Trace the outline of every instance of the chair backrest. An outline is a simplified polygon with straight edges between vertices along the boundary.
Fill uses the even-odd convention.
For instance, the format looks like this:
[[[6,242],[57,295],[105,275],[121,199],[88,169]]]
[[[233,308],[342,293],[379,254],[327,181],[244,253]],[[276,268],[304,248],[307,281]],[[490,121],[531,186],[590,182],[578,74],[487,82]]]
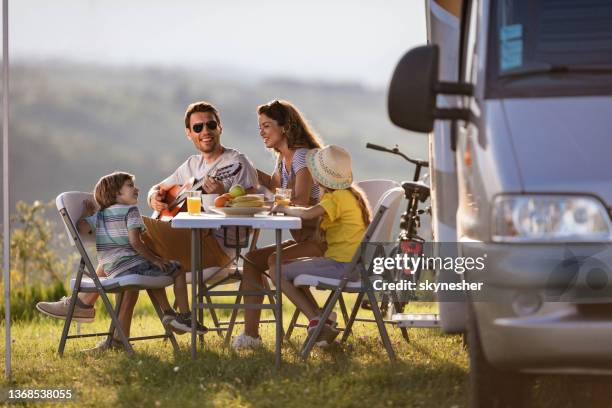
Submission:
[[[386,192],[392,188],[402,186],[399,182],[393,180],[381,179],[374,179],[372,180],[365,180],[357,182],[357,186],[363,190],[369,203],[372,210],[374,210],[380,199]]]
[[[87,199],[93,198],[93,194],[84,192],[64,192],[56,197],[56,206],[65,225],[71,245],[76,246],[81,256],[82,265],[84,264],[86,274],[97,279],[94,266],[84,245],[86,243],[95,245],[95,236],[82,236],[78,233],[77,224],[83,213],[84,207],[83,201]]]
[[[388,242],[392,241],[391,236],[392,231],[400,201],[404,195],[404,190],[400,187],[393,187],[384,193],[373,210],[372,213],[373,221],[366,235],[370,235],[369,242]],[[384,209],[376,225],[372,225],[377,215],[382,209]]]
[[[394,188],[401,187],[401,184],[392,180],[378,179],[376,180],[366,180],[358,182],[357,186],[361,188],[365,193],[371,208],[373,217],[376,212],[380,201],[387,192]],[[394,240],[393,233],[397,214],[401,200],[401,196],[389,204],[386,217],[380,225],[376,232],[376,236],[372,237],[372,241],[379,242],[389,242]]]
[[[82,236],[78,234],[77,223],[83,214],[84,206],[83,201],[89,199],[93,199],[93,194],[85,192],[80,192],[73,191],[61,193],[56,199],[56,206],[61,216],[67,231],[71,244],[73,247],[76,243],[73,235],[71,229],[76,232],[76,233],[84,244],[95,244],[95,236]],[[72,228],[69,227],[69,222],[72,226]],[[65,214],[61,213],[64,209]]]

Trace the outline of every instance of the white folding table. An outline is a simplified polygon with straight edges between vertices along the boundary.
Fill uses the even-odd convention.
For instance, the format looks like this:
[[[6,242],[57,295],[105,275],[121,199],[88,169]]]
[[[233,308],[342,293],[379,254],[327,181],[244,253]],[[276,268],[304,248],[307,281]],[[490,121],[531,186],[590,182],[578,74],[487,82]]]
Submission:
[[[185,212],[181,212],[170,222],[173,228],[191,229],[191,262],[193,271],[198,271],[202,269],[201,262],[201,229],[216,229],[222,227],[250,227],[254,229],[275,229],[276,252],[275,275],[276,273],[275,304],[271,308],[276,311],[276,367],[279,368],[281,363],[281,345],[283,337],[282,320],[282,293],[280,284],[281,278],[281,242],[283,229],[301,229],[301,219],[297,217],[264,215],[246,216],[227,216],[205,213],[195,216],[189,215]],[[197,321],[196,311],[204,306],[198,302],[198,273],[192,273],[192,322]],[[191,347],[192,359],[196,357],[197,342],[196,325],[192,324]],[[239,304],[232,307],[241,307]],[[258,306],[263,309],[264,305]]]

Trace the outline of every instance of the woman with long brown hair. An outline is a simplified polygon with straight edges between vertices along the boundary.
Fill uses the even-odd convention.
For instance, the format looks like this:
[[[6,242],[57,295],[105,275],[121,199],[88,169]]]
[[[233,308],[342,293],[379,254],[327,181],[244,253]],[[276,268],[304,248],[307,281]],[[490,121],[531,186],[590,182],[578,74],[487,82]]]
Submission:
[[[319,186],[314,181],[306,164],[306,157],[309,150],[322,147],[322,143],[316,133],[308,124],[299,110],[290,102],[283,100],[275,100],[257,108],[259,132],[266,147],[276,152],[276,163],[271,175],[258,170],[259,183],[273,192],[277,188],[290,188],[292,192],[291,205],[308,206],[317,204],[321,194]],[[283,243],[282,257],[283,261],[303,257],[322,256],[325,248],[318,238],[317,230],[318,220],[314,219],[308,222],[303,222],[303,228],[299,230],[291,230],[292,240]],[[263,283],[263,273],[273,265],[275,258],[275,244],[248,253],[244,264],[242,289],[246,291],[259,289]],[[235,348],[247,348],[260,345],[259,324],[261,309],[245,309],[245,331],[234,339],[231,345]],[[245,296],[245,303],[262,303],[263,296]],[[309,291],[305,290],[304,296],[312,297]]]

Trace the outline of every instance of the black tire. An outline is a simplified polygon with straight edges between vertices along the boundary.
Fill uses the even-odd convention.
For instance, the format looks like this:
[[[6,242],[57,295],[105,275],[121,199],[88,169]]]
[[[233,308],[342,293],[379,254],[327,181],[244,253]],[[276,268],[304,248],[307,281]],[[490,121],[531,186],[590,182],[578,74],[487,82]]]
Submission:
[[[469,354],[470,370],[469,374],[470,384],[469,392],[471,408],[481,408],[526,407],[530,406],[531,391],[530,376],[511,371],[497,369],[488,362],[483,351],[473,309],[470,304],[469,310],[467,339]]]

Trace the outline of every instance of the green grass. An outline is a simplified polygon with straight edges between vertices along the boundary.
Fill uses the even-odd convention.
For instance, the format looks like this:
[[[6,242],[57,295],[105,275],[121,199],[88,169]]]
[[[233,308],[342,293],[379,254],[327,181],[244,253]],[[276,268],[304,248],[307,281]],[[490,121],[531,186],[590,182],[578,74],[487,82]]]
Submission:
[[[299,407],[353,406],[372,407],[399,406],[422,407],[462,407],[467,405],[468,359],[459,336],[444,335],[433,329],[410,330],[411,340],[409,344],[403,341],[399,330],[391,328],[389,333],[400,362],[391,364],[378,337],[375,325],[356,322],[353,335],[347,343],[325,350],[315,349],[307,363],[299,359],[298,350],[305,336],[305,329],[296,329],[291,341],[283,343],[283,365],[280,371],[274,369],[274,325],[262,325],[262,335],[265,346],[261,349],[236,352],[224,346],[222,339],[213,333],[205,335],[205,349],[200,351],[197,360],[191,360],[189,350],[189,335],[178,336],[181,352],[174,356],[171,346],[162,340],[139,342],[135,344],[136,356],[130,359],[124,352],[109,352],[102,356],[84,355],[80,350],[95,345],[95,339],[69,340],[63,359],[56,352],[63,321],[41,317],[27,323],[16,323],[13,327],[13,378],[10,384],[3,380],[1,404],[6,395],[6,387],[38,389],[59,388],[72,389],[76,396],[68,405],[87,406],[152,406],[273,407],[285,405]],[[534,389],[539,406],[556,407],[593,405],[608,406],[596,396],[605,388],[595,380],[580,380],[577,386],[571,379],[537,380]],[[141,300],[136,311],[132,335],[154,334],[162,327],[152,315],[148,301]],[[110,320],[101,315],[93,325],[81,325],[81,332],[105,329]],[[285,328],[291,315],[292,307],[284,305]],[[57,405],[37,402],[36,406]]]
[[[189,350],[189,335],[177,336],[182,351],[175,356],[170,345],[162,340],[139,342],[135,344],[136,358],[129,358],[124,352],[109,352],[102,357],[85,355],[78,351],[95,345],[96,339],[69,340],[63,359],[56,352],[62,325],[61,321],[42,317],[28,323],[16,323],[13,327],[13,388],[71,388],[77,397],[72,403],[81,406],[284,406],[405,406],[464,406],[466,402],[467,359],[459,337],[442,335],[434,330],[412,331],[411,344],[405,344],[398,329],[390,329],[390,335],[400,362],[391,365],[373,324],[355,323],[354,335],[347,344],[326,350],[315,349],[307,363],[299,359],[298,352],[305,335],[305,329],[296,328],[290,342],[283,343],[283,365],[280,371],[274,369],[274,324],[262,325],[263,349],[236,352],[225,347],[221,338],[212,333],[206,335],[204,351],[199,351],[197,360],[191,361]],[[154,334],[160,329],[159,321],[151,315],[148,301],[141,300],[137,306],[132,335]],[[101,317],[92,325],[81,324],[81,331],[104,330],[110,321],[107,317]],[[284,319],[286,328],[293,309],[285,304]]]

